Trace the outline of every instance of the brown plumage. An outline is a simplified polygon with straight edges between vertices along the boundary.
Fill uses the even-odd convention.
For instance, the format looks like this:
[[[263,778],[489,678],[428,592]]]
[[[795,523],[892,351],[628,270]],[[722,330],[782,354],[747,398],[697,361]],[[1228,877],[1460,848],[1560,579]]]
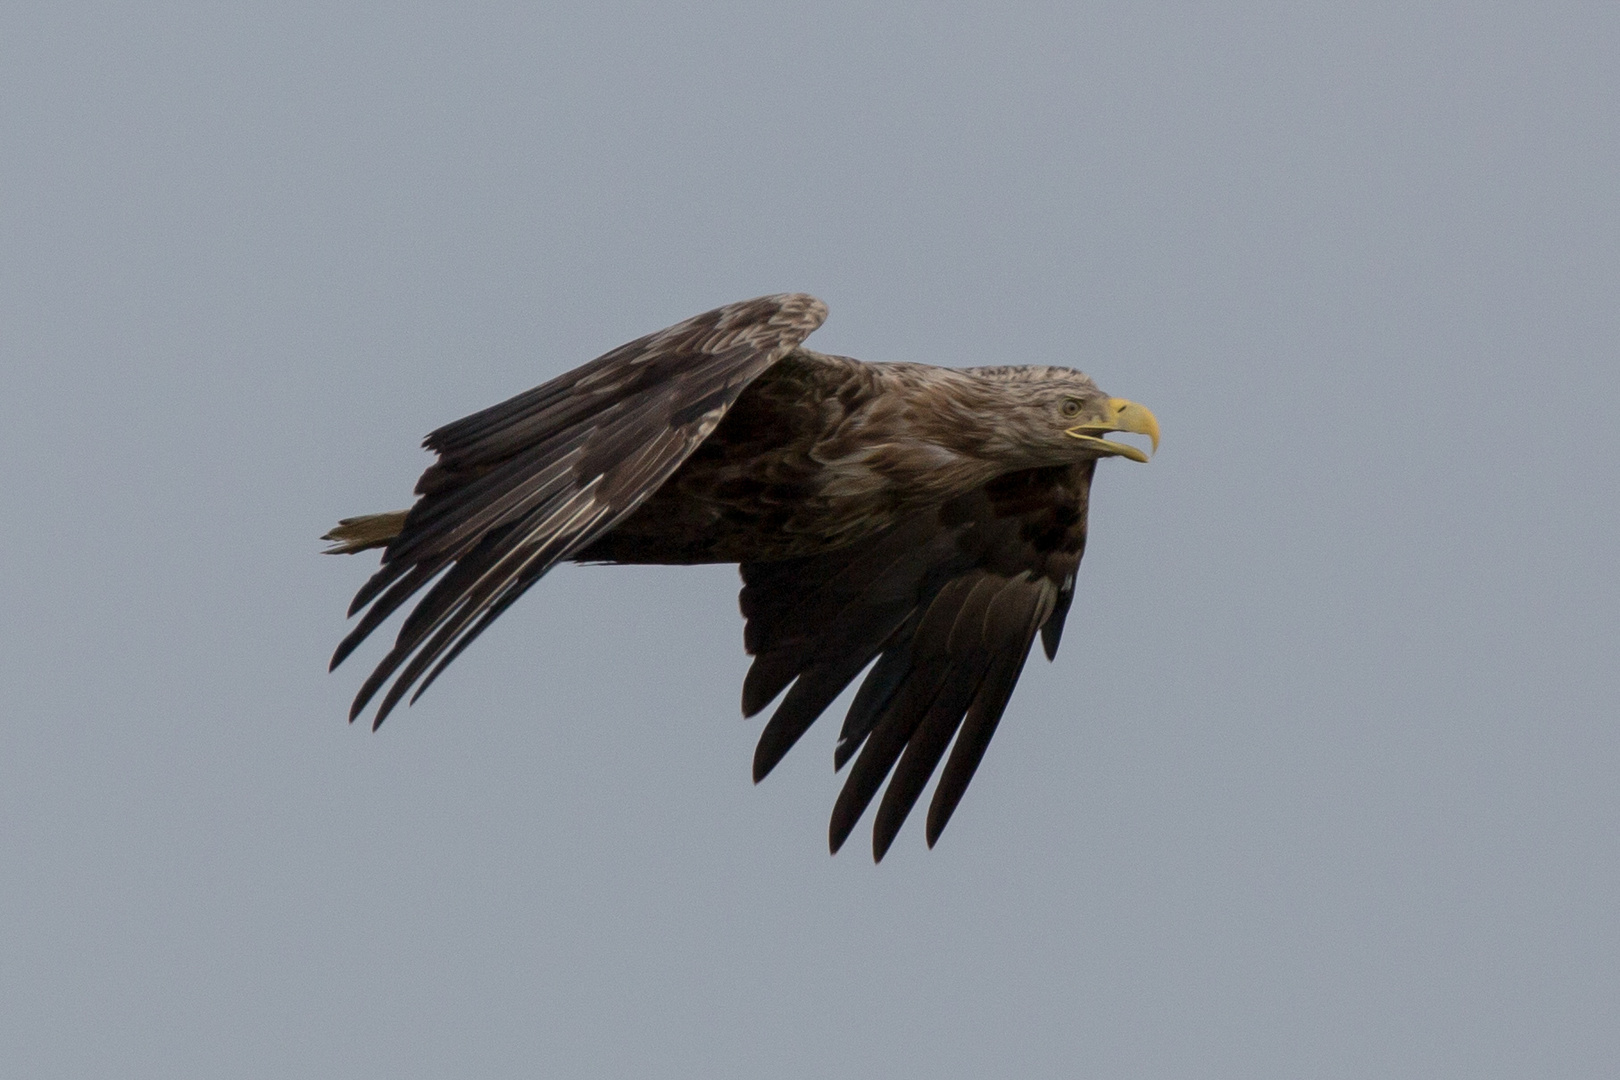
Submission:
[[[1153,415],[1139,405],[1105,397],[1085,375],[1065,368],[1030,366],[953,370],[913,364],[874,364],[811,352],[800,344],[824,320],[827,308],[811,296],[785,293],[723,307],[621,347],[533,390],[434,431],[424,443],[439,456],[418,483],[410,511],[348,519],[326,536],[340,553],[383,547],[382,566],[357,594],[349,613],[366,612],[332,657],[334,668],[383,621],[425,589],[353,703],[352,721],[392,678],[373,721],[376,727],[414,686],[413,700],[499,614],[558,561],[658,564],[740,563],[746,649],[754,658],[743,687],[743,714],[753,716],[786,690],[761,736],[754,759],[755,781],[763,778],[840,692],[871,664],[845,720],[834,758],[839,769],[859,752],[832,815],[829,845],[836,852],[888,777],[874,825],[874,857],[880,859],[954,740],[926,819],[931,847],[959,802],[1007,704],[1037,631],[1054,657],[1084,546],[1088,491],[1099,456],[1147,457],[1137,448],[1099,437],[1119,430],[1159,437]]]

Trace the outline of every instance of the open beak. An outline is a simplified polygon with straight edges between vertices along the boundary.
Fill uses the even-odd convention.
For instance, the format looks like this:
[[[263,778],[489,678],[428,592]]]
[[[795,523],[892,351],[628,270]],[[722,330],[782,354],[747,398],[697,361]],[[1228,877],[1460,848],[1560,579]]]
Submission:
[[[1082,424],[1066,429],[1066,433],[1088,447],[1109,456],[1123,456],[1138,462],[1148,462],[1149,456],[1133,445],[1099,438],[1101,434],[1120,432],[1144,435],[1150,438],[1153,451],[1157,450],[1160,439],[1159,425],[1152,412],[1142,405],[1124,399],[1110,398],[1106,404],[1106,419]]]

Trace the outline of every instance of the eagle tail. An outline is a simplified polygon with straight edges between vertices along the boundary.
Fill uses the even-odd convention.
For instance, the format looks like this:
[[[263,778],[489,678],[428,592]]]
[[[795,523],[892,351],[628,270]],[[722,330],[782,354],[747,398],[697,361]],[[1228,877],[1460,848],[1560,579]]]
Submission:
[[[339,524],[323,536],[323,540],[332,542],[334,546],[324,550],[324,554],[352,554],[372,548],[385,546],[402,531],[408,511],[395,511],[341,519]]]

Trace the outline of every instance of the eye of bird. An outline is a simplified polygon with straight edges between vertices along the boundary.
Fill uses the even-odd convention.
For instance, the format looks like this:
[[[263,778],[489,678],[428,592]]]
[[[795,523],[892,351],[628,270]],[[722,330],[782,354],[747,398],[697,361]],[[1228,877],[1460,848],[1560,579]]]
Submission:
[[[1061,412],[1064,417],[1072,418],[1080,413],[1081,409],[1081,402],[1073,398],[1068,398],[1063,401],[1061,408]]]

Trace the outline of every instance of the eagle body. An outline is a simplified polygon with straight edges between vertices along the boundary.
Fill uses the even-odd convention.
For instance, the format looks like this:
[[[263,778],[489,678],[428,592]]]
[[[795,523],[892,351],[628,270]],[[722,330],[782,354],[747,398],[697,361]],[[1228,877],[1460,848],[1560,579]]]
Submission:
[[[738,563],[803,556],[841,547],[893,526],[902,516],[978,489],[1018,467],[1072,466],[1040,454],[1040,446],[1020,447],[996,422],[1016,415],[1031,375],[1059,382],[1078,373],[1050,368],[941,369],[914,364],[877,364],[799,349],[790,353],[744,390],[713,432],[657,491],[623,523],[574,557],[580,561],[652,564]]]
[[[754,778],[762,779],[846,686],[867,670],[834,751],[837,768],[856,758],[834,810],[828,839],[835,852],[888,779],[874,824],[873,857],[880,859],[949,749],[927,818],[930,847],[949,820],[998,723],[1037,632],[1054,657],[1085,542],[1087,499],[1097,460],[1108,455],[1147,460],[1140,449],[1098,437],[1119,430],[1159,437],[1153,415],[1139,405],[1104,396],[1085,375],[1067,368],[1034,366],[952,369],[828,356],[801,347],[827,309],[805,294],[781,294],[723,307],[628,344],[550,382],[429,434],[425,445],[439,456],[417,484],[418,502],[407,512],[348,519],[328,535],[338,553],[383,546],[382,565],[350,606],[364,615],[333,656],[334,667],[391,614],[420,594],[387,654],[356,695],[352,720],[389,681],[374,726],[412,689],[417,696],[472,639],[555,563],[740,564],[746,649],[754,659],[743,687],[743,712],[751,717],[782,696],[755,749]]]

